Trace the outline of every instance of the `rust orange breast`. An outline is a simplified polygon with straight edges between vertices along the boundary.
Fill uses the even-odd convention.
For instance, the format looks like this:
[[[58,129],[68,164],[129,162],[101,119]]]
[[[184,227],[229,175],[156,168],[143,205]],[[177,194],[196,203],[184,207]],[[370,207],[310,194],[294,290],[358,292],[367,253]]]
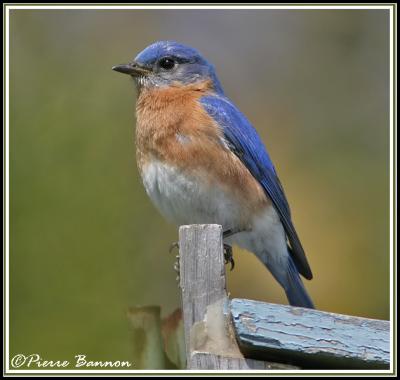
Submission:
[[[250,212],[259,210],[269,203],[263,189],[239,159],[223,143],[223,135],[221,129],[202,107],[198,99],[211,91],[210,82],[201,82],[184,86],[179,85],[149,90],[143,89],[138,98],[136,110],[137,121],[136,128],[137,162],[141,174],[150,161],[157,160],[178,168],[183,171],[199,177],[199,181],[210,184],[217,183],[224,186],[243,202],[247,203]]]

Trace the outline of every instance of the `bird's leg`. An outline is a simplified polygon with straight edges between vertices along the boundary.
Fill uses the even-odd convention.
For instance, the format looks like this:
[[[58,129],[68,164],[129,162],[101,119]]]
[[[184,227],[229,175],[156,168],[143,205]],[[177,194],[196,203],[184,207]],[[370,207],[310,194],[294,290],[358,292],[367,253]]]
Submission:
[[[237,229],[230,229],[223,231],[223,239],[227,238],[237,233],[241,232],[241,230]]]
[[[176,260],[173,266],[173,268],[177,275],[176,280],[179,288],[180,284],[180,265],[179,246],[179,242],[174,242],[170,245],[169,252],[170,253],[175,249],[177,248],[178,250],[178,254],[175,256]]]

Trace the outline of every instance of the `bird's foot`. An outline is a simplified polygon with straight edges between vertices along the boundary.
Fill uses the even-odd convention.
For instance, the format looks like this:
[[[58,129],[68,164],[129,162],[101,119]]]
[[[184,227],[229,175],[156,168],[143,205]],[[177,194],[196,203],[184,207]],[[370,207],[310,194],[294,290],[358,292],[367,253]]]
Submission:
[[[169,248],[169,253],[173,253],[171,252],[175,249],[178,249],[179,251],[179,242],[175,242],[171,243],[171,244]]]
[[[179,252],[178,250],[178,254],[175,257],[176,261],[174,263],[173,268],[177,275],[176,280],[179,288],[180,286],[180,259]],[[174,242],[170,245],[169,249],[169,253],[173,253],[171,252],[175,249],[177,249],[179,250],[179,242]]]
[[[180,286],[180,258],[179,254],[175,256],[176,260],[173,266],[173,268],[177,275],[176,277],[176,281],[178,285],[179,288]]]
[[[231,267],[230,268],[231,272],[234,268],[235,264],[233,257],[233,251],[231,246],[225,243],[224,244],[224,256],[225,264],[226,264],[230,263]],[[232,228],[234,229],[230,229],[223,231],[223,239],[229,238],[230,237],[238,233],[243,231],[243,230],[236,228]]]
[[[223,248],[224,246],[224,258],[225,264],[231,263],[230,264],[230,270],[231,272],[234,268],[235,264],[233,257],[233,253],[232,246],[229,245],[224,243]]]

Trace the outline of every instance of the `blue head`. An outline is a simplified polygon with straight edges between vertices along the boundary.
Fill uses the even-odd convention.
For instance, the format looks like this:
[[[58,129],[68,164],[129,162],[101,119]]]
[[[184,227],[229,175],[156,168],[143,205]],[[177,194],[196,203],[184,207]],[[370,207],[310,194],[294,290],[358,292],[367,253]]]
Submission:
[[[128,64],[114,66],[113,70],[131,75],[136,81],[138,87],[157,87],[168,86],[176,84],[184,85],[193,83],[200,81],[211,80],[215,91],[222,94],[223,90],[217,77],[213,66],[205,59],[201,55],[198,51],[188,46],[183,45],[173,41],[159,41],[149,46],[139,53],[133,61]]]

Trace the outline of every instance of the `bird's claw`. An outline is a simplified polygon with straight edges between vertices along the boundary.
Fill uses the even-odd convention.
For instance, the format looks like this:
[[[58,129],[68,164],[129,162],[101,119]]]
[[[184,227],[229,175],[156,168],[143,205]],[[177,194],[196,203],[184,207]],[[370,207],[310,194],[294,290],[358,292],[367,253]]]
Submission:
[[[174,263],[173,268],[177,275],[176,280],[179,288],[180,286],[180,260],[179,251],[178,254],[175,256],[176,260]],[[169,253],[173,253],[171,252],[175,249],[179,249],[179,242],[174,242],[170,245],[169,249]]]
[[[175,256],[176,260],[174,264],[173,268],[177,275],[176,279],[176,283],[177,281],[179,287],[180,282],[180,258],[179,254]]]
[[[233,257],[233,251],[231,246],[227,244],[224,243],[223,248],[224,246],[224,258],[225,264],[226,264],[230,263],[231,267],[230,266],[230,270],[231,272],[234,268],[235,264]]]
[[[171,244],[169,248],[169,253],[173,253],[171,252],[175,249],[178,249],[179,251],[179,242],[175,242],[171,243]]]

